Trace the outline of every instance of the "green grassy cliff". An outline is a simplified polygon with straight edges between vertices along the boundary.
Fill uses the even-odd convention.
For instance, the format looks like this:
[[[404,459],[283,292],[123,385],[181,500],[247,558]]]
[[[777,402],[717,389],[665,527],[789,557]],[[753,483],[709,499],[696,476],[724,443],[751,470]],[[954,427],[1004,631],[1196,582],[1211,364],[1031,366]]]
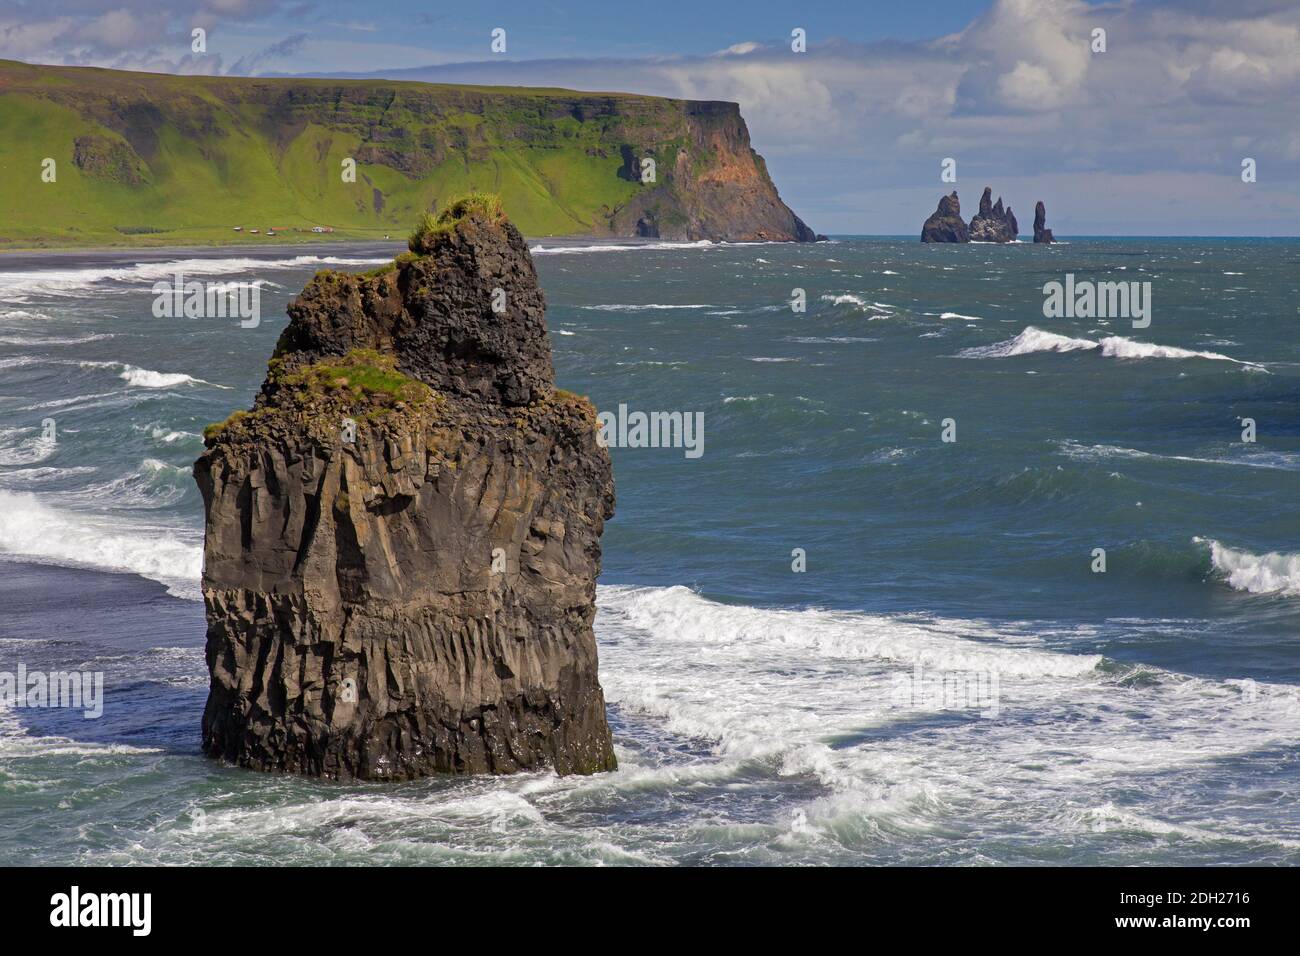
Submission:
[[[501,195],[507,213],[526,235],[657,236],[675,239],[812,239],[811,231],[781,202],[735,104],[548,89],[460,86],[372,80],[280,79],[174,76],[71,67],[36,66],[0,59],[0,249],[38,246],[261,242],[268,227],[287,230],[280,239],[319,239],[312,226],[329,227],[333,238],[400,238],[420,215],[455,195],[480,189]],[[642,160],[655,160],[655,182],[641,182]],[[355,160],[355,182],[344,182],[344,160]],[[49,158],[54,160],[52,183],[42,179]]]

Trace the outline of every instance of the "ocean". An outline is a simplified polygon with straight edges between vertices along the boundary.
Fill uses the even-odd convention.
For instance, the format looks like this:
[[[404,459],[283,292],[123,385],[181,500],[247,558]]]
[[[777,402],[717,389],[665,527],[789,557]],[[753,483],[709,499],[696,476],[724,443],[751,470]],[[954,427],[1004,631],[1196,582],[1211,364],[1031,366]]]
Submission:
[[[620,770],[592,777],[519,776],[350,785],[256,774],[203,758],[198,739],[207,686],[200,597],[202,505],[190,474],[204,426],[250,404],[285,318],[284,306],[318,268],[370,269],[397,248],[91,253],[0,258],[0,672],[102,672],[103,716],[68,707],[0,707],[0,864],[1277,864],[1300,864],[1300,242],[1293,240],[1079,239],[1048,246],[924,246],[913,239],[845,238],[813,245],[546,242],[536,250],[560,386],[589,396],[602,410],[703,413],[701,454],[678,447],[613,447],[618,512],[606,529],[596,631]],[[260,282],[262,321],[154,317],[152,285],[179,270],[192,279]],[[1067,277],[1151,284],[1149,327],[1124,318],[1045,318],[1043,285]]]

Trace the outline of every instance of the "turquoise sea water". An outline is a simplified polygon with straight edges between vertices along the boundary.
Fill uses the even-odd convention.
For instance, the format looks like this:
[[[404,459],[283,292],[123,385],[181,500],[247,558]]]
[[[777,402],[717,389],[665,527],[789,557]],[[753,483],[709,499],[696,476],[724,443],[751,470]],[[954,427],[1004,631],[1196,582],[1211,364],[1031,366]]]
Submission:
[[[231,259],[217,253],[91,255],[0,263],[0,668],[103,670],[104,717],[56,709],[0,709],[0,863],[1191,863],[1300,863],[1300,327],[1300,241],[1080,239],[1052,246],[924,246],[910,239],[844,239],[817,245],[592,246],[552,242],[537,252],[560,384],[610,409],[704,413],[704,454],[690,459],[681,448],[613,448],[619,512],[607,529],[597,631],[621,770],[600,777],[431,780],[398,786],[345,786],[245,773],[200,757],[197,732],[206,690],[200,601],[201,505],[189,473],[204,425],[249,404],[284,320],[284,305],[318,267],[369,269],[392,248]],[[189,278],[264,281],[260,327],[224,320],[153,318],[151,286],[180,263]],[[1151,283],[1151,321],[1044,318],[1043,286],[1066,277]],[[805,290],[807,312],[790,310],[794,288]],[[1243,442],[1243,419],[1254,419],[1257,441]]]

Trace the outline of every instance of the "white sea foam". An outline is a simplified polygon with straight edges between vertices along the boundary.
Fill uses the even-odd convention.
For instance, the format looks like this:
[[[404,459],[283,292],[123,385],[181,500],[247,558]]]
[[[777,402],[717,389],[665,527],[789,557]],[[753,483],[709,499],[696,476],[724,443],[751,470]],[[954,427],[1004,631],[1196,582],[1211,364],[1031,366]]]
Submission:
[[[957,355],[968,358],[1001,358],[1043,352],[1065,352],[1087,350],[1098,350],[1106,357],[1125,359],[1200,359],[1231,362],[1255,370],[1264,371],[1260,366],[1219,353],[1193,350],[1142,342],[1120,336],[1107,336],[1098,341],[1081,338],[1075,338],[1046,331],[1029,325],[1015,338],[994,344],[964,349]]]
[[[961,357],[976,358],[1001,358],[1043,352],[1065,352],[1096,349],[1099,344],[1090,340],[1070,337],[1042,330],[1030,325],[1013,339],[989,345],[967,348],[958,353]]]
[[[745,778],[762,771],[813,783],[821,790],[786,812],[791,839],[825,841],[825,849],[875,847],[891,858],[915,844],[915,837],[988,840],[991,835],[1058,832],[1077,839],[1082,808],[1101,806],[1116,788],[1147,787],[1146,781],[1159,774],[1159,800],[1127,829],[1158,833],[1189,814],[1182,800],[1201,813],[1200,769],[1271,746],[1289,746],[1300,727],[1295,689],[1284,685],[1254,684],[1193,678],[1144,666],[1140,682],[1095,655],[1049,651],[1036,635],[1056,630],[1065,644],[1077,639],[1066,628],[829,611],[764,609],[711,602],[684,588],[613,587],[598,588],[601,676],[607,697],[627,720],[655,722],[672,736],[710,743],[716,757]],[[898,703],[894,692],[918,674],[959,677],[973,671],[999,674],[1000,714],[989,720],[915,700]],[[1275,829],[1242,817],[1222,817],[1204,838],[1276,840]]]
[[[960,319],[970,321],[979,321],[982,317],[972,315],[968,315],[952,312],[945,312],[940,315],[940,319]]]
[[[173,387],[184,384],[207,384],[200,380],[183,373],[164,373],[151,370],[128,366],[121,372],[120,377],[132,386],[148,388],[164,388]]]
[[[803,344],[840,344],[865,343],[879,341],[875,338],[855,336],[790,336],[785,340]]]
[[[722,243],[716,243],[706,240],[690,242],[653,242],[633,244],[597,244],[574,246],[530,246],[531,255],[575,253],[667,250],[698,249],[720,247]]]
[[[169,430],[161,428],[152,428],[150,434],[155,438],[167,444],[188,440],[201,440],[201,436],[195,433],[179,430]]]
[[[36,464],[53,456],[57,450],[57,442],[43,438],[38,429],[14,429],[5,431],[5,437],[21,435],[27,436],[11,443],[7,441],[0,443],[0,466],[18,466]]]
[[[193,534],[141,528],[137,522],[127,526],[105,516],[77,512],[51,505],[30,492],[0,491],[0,552],[44,563],[135,573],[166,584],[172,593],[182,597],[199,599],[197,584],[202,566],[202,549]]]
[[[1275,552],[1260,555],[1227,546],[1216,540],[1197,537],[1194,542],[1208,547],[1213,565],[1229,586],[1237,590],[1258,594],[1275,593],[1291,596],[1300,595],[1300,555]]]
[[[120,391],[83,395],[60,399],[53,399],[20,407],[19,411],[33,411],[53,409],[78,407],[85,408],[102,407],[132,402],[131,396],[123,396]]]
[[[890,315],[895,307],[887,303],[871,302],[860,296],[846,293],[847,294],[824,294],[820,296],[820,300],[835,305],[851,305],[863,311],[870,311],[885,315]]]
[[[583,310],[599,311],[626,312],[656,310],[687,310],[714,309],[718,306],[706,304],[663,304],[652,303],[648,304],[609,304],[580,306]]]
[[[111,332],[101,334],[90,334],[72,337],[16,336],[0,336],[0,344],[13,345],[23,347],[38,347],[83,344],[113,338]]]
[[[1280,470],[1300,470],[1300,455],[1263,450],[1245,451],[1230,446],[1228,457],[1212,458],[1200,456],[1163,454],[1104,444],[1083,445],[1067,439],[1057,443],[1061,453],[1075,459],[1096,461],[1116,458],[1147,459]]]
[[[142,263],[118,267],[96,267],[66,270],[46,269],[35,271],[0,271],[0,296],[11,302],[24,303],[35,297],[81,297],[100,294],[115,287],[139,288],[159,280],[171,279],[178,271],[188,278],[206,275],[248,274],[268,270],[282,270],[331,265],[360,267],[391,262],[389,258],[354,258],[330,256],[300,255],[282,259],[245,257],[221,258],[198,258]]]
[[[166,373],[137,367],[126,363],[113,361],[87,361],[75,362],[79,367],[88,368],[121,369],[119,377],[130,386],[146,388],[166,388],[189,384],[200,385],[213,385],[218,388],[228,388],[182,373]]]
[[[1169,346],[1140,342],[1120,336],[1111,336],[1100,339],[1102,354],[1111,357],[1131,359],[1157,358],[1168,359],[1184,359],[1197,358],[1209,360],[1226,361],[1244,365],[1253,365],[1216,352],[1198,351]]]
[[[60,736],[42,736],[29,734],[17,719],[15,710],[0,701],[0,767],[10,773],[0,772],[0,789],[11,789],[6,785],[15,783],[26,784],[33,789],[46,789],[48,782],[30,779],[16,779],[12,774],[16,762],[33,757],[47,762],[50,758],[70,758],[79,763],[87,758],[96,758],[154,754],[161,752],[156,748],[140,747],[118,743],[99,743],[82,741]]]
[[[712,602],[685,588],[634,588],[612,587],[603,589],[601,606],[619,611],[629,624],[662,635],[673,634],[674,639],[709,646],[752,647],[778,647],[824,657],[865,660],[874,659],[958,669],[993,669],[1010,676],[1039,677],[1079,677],[1093,673],[1102,658],[1098,655],[1073,655],[1004,646],[987,640],[991,633],[986,626],[972,622],[952,622],[953,632],[924,621],[854,612],[766,609]]]
[[[9,471],[0,472],[0,482],[7,485],[36,483],[57,480],[68,477],[95,473],[98,469],[94,466],[78,466],[67,468],[48,467],[22,468]],[[1,459],[4,451],[0,451]]]

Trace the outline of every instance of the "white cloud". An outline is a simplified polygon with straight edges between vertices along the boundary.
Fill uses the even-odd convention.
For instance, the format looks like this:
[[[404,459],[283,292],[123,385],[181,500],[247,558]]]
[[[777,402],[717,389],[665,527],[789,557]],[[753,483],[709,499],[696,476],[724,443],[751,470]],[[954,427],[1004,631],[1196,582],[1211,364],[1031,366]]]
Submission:
[[[862,44],[829,40],[796,55],[783,41],[740,40],[713,55],[613,59],[455,62],[400,74],[402,78],[626,91],[737,102],[784,195],[821,231],[858,227],[907,232],[931,211],[938,194],[938,160],[949,155],[959,160],[959,188],[970,203],[986,181],[1024,213],[1036,198],[1014,185],[1054,175],[1074,186],[1048,205],[1062,235],[1071,230],[1057,211],[1113,209],[1111,189],[1122,189],[1128,205],[1114,212],[1151,220],[1168,215],[1172,199],[1158,184],[1221,182],[1227,191],[1205,193],[1224,231],[1245,231],[1258,216],[1244,198],[1266,210],[1292,210],[1300,171],[1300,137],[1293,120],[1300,93],[1300,5],[1291,0],[1113,0],[998,0],[960,32],[926,42]],[[174,0],[181,13],[155,23],[154,43],[142,44],[139,31],[146,0],[121,0],[123,15],[78,40],[91,18],[71,15],[55,0],[48,19],[0,24],[0,55],[39,60],[42,49],[66,62],[186,71],[364,72],[429,64],[436,54],[417,46],[315,36],[277,47],[282,37],[222,32],[205,60],[188,56],[190,16],[252,15],[275,7],[271,0]],[[1236,187],[1241,158],[1246,154],[1260,161],[1260,180],[1245,198]],[[1098,26],[1107,30],[1107,52],[1091,52],[1091,33]],[[906,213],[878,198],[886,192],[911,197]],[[1188,193],[1184,206],[1203,201]],[[874,205],[856,204],[867,194]]]
[[[745,41],[747,42],[737,43],[732,45],[723,50],[717,51],[716,55],[720,56],[731,55],[743,55],[751,53],[763,47],[760,43],[753,41]]]

